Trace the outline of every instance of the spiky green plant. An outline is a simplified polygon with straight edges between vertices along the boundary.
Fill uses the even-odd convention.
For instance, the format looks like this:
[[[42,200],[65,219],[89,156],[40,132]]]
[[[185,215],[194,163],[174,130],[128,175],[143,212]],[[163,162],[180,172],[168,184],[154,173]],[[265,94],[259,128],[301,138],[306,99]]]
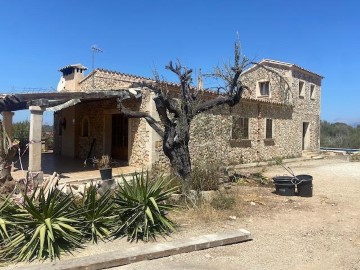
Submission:
[[[114,220],[115,216],[113,213],[113,199],[111,191],[107,190],[105,193],[100,196],[97,192],[96,186],[92,185],[85,191],[83,198],[81,202],[82,211],[84,219],[83,229],[84,233],[87,238],[91,239],[92,243],[97,243],[99,237],[103,241],[111,236],[111,231],[114,225]]]
[[[77,247],[81,247],[81,241],[82,233],[78,230],[76,226],[78,222],[76,218],[79,214],[79,210],[74,207],[74,198],[72,194],[66,195],[55,189],[51,190],[47,195],[44,190],[40,188],[39,199],[35,201],[34,196],[24,195],[24,202],[21,208],[22,212],[14,216],[13,220],[17,228],[17,232],[11,236],[9,241],[2,250],[0,256],[3,259],[18,261],[29,261],[36,257],[40,259],[50,258],[52,260],[60,257],[61,252],[68,252]]]
[[[119,188],[114,200],[117,207],[118,215],[118,222],[122,225],[115,231],[115,236],[127,236],[128,241],[140,240],[147,241],[150,239],[155,239],[157,235],[161,235],[168,234],[174,230],[173,222],[166,216],[167,211],[172,210],[177,206],[165,203],[170,198],[171,194],[178,190],[178,187],[169,187],[171,180],[162,176],[150,181],[147,173],[142,172],[141,174],[134,174],[132,181],[130,183],[123,177],[123,185],[119,185]]]
[[[17,215],[18,211],[19,207],[10,200],[10,196],[9,196],[5,198],[1,196],[0,197],[0,246],[4,244],[5,240],[6,242],[10,237],[11,233],[13,233],[15,229],[12,220],[12,218],[16,213]]]

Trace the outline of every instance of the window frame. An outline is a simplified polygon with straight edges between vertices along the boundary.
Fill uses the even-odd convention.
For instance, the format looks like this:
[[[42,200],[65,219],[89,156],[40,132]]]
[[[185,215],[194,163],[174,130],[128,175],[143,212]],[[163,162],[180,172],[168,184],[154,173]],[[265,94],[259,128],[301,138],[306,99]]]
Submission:
[[[300,98],[304,98],[305,96],[305,82],[301,80],[299,80],[298,85],[298,93]]]
[[[273,119],[269,118],[266,118],[265,121],[265,139],[268,140],[274,139],[274,124]],[[271,121],[271,125],[269,125],[269,121]],[[270,134],[267,133],[270,132]],[[268,136],[269,135],[271,136]]]
[[[262,80],[257,82],[257,89],[258,89],[257,93],[257,97],[270,97],[271,95],[271,88],[270,81],[268,80]],[[263,89],[262,85],[266,84],[265,85],[267,84],[268,85],[267,90],[267,94],[262,94],[262,87]]]
[[[250,136],[249,129],[249,117],[235,116],[232,117],[232,122],[231,139],[234,140],[249,140],[249,134]],[[242,136],[245,135],[247,136]]]
[[[310,86],[310,98],[311,100],[315,100],[316,99],[315,94],[315,86],[316,85],[312,84]]]

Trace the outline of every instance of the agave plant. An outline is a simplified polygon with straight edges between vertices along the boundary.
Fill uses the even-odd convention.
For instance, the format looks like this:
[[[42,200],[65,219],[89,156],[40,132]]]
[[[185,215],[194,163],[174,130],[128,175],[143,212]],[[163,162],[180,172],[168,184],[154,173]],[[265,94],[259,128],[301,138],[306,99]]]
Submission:
[[[82,234],[76,227],[77,223],[76,217],[79,216],[79,210],[74,207],[74,198],[72,194],[66,195],[54,189],[45,195],[44,189],[40,189],[39,195],[39,199],[35,201],[34,196],[24,195],[24,202],[21,208],[21,213],[15,215],[13,219],[17,228],[18,232],[11,236],[9,241],[2,250],[1,255],[2,259],[7,258],[11,260],[22,261],[29,261],[34,258],[43,259],[48,257],[52,260],[60,257],[61,252],[71,251],[73,248],[80,247]]]
[[[115,215],[113,215],[113,202],[112,193],[108,190],[100,196],[98,195],[96,186],[92,185],[85,191],[83,198],[81,202],[82,211],[84,220],[84,233],[86,237],[90,238],[93,243],[97,243],[99,237],[103,241],[111,236],[111,229],[113,228]]]
[[[10,196],[5,198],[4,198],[0,196],[0,245],[3,245],[5,241],[9,239],[11,234],[14,230],[14,226],[12,220],[12,216],[13,216],[18,213],[18,209],[19,207],[15,204],[11,203]]]
[[[140,240],[147,241],[150,239],[155,239],[158,234],[163,235],[168,234],[174,230],[173,222],[167,218],[166,213],[177,206],[165,203],[170,198],[171,194],[178,190],[178,187],[168,187],[171,181],[167,178],[160,176],[157,179],[149,181],[149,177],[147,172],[146,175],[142,172],[141,174],[134,174],[132,182],[129,182],[123,177],[123,185],[119,185],[119,189],[114,200],[117,207],[118,215],[118,220],[121,225],[115,232],[115,236],[127,236],[128,241]]]

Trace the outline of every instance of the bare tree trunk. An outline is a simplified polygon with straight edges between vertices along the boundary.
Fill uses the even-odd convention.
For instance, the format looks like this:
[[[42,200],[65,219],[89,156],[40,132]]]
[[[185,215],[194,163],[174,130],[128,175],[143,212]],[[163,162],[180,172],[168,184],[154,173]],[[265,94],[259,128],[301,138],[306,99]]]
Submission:
[[[7,181],[12,181],[13,179],[11,175],[11,169],[12,163],[15,157],[19,147],[18,143],[12,144],[5,131],[2,123],[0,120],[0,186],[6,182]]]
[[[191,165],[190,154],[188,144],[189,140],[189,136],[185,135],[186,139],[180,139],[182,133],[188,133],[188,130],[183,130],[179,135],[176,131],[176,127],[173,127],[168,130],[165,129],[165,134],[163,142],[163,146],[164,154],[169,158],[171,166],[184,181],[189,177],[191,170]]]

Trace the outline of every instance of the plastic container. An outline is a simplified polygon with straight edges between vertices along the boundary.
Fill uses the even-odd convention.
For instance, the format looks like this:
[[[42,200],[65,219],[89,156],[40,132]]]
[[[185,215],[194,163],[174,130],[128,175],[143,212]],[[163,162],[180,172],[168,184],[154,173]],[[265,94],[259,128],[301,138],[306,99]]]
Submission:
[[[311,175],[307,175],[303,174],[305,175],[298,175],[296,176],[297,180],[297,187],[298,195],[302,197],[312,197],[313,193],[313,186],[312,182],[313,178]]]

